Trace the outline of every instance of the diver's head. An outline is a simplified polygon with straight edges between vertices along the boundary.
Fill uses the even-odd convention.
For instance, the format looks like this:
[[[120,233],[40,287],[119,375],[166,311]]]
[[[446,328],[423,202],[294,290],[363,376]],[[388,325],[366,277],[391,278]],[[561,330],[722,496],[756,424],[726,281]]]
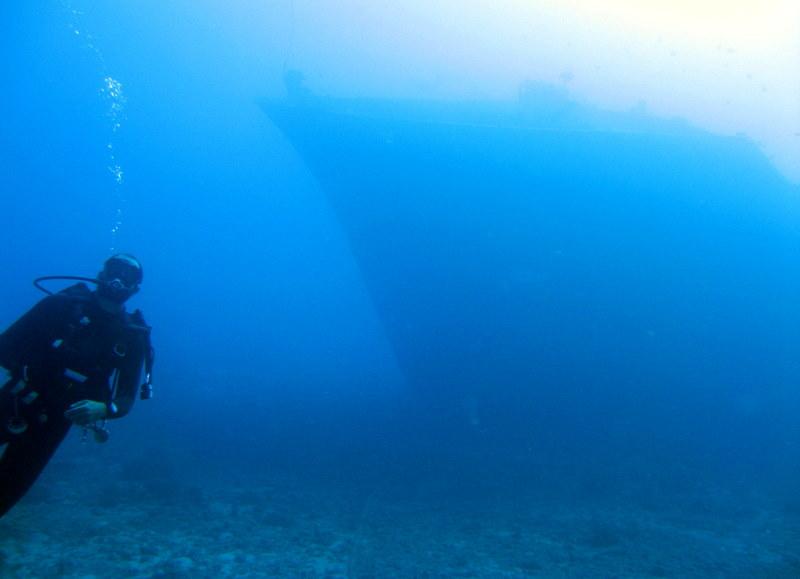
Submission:
[[[121,305],[138,291],[143,278],[143,270],[140,262],[130,254],[117,254],[110,257],[105,263],[97,278],[99,282],[97,292],[99,297]]]

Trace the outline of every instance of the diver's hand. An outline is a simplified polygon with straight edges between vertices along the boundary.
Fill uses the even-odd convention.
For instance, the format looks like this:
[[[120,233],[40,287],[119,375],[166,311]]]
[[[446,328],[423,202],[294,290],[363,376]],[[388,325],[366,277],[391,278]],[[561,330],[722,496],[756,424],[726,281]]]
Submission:
[[[100,402],[89,400],[82,400],[71,405],[64,414],[66,418],[79,425],[87,425],[103,419],[107,416],[107,408],[105,404]]]

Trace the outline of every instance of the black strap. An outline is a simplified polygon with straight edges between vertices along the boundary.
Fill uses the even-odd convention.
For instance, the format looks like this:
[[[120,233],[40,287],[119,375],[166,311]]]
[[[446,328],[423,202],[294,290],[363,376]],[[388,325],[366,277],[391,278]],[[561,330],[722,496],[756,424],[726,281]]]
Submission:
[[[152,373],[155,360],[155,351],[152,345],[151,338],[151,328],[146,323],[143,315],[141,311],[137,309],[130,316],[130,326],[138,330],[145,332],[145,345],[144,368],[145,379],[140,388],[140,399],[145,400],[151,399],[153,395]]]
[[[152,372],[155,359],[155,351],[150,342],[150,335],[148,331],[147,338],[147,344],[144,363],[145,380],[140,389],[140,398],[143,400],[147,400],[153,398]]]

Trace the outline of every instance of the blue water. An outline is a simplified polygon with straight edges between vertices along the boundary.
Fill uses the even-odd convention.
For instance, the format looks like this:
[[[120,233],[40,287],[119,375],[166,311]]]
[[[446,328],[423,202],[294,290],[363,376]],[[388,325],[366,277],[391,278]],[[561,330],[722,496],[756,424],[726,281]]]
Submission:
[[[267,114],[265,102],[286,102],[286,48],[265,56],[263,69],[242,71],[235,43],[218,35],[212,13],[177,4],[141,3],[115,8],[55,2],[4,7],[0,54],[0,189],[4,282],[0,288],[0,326],[6,327],[40,297],[29,280],[49,274],[93,275],[113,251],[132,252],[144,263],[144,286],[131,305],[144,311],[157,349],[156,396],[113,425],[111,441],[103,447],[69,438],[29,496],[0,523],[0,576],[182,576],[791,577],[800,575],[800,424],[800,293],[800,189],[781,175],[745,137],[722,138],[674,120],[607,114],[547,88],[528,87],[518,103],[418,104],[390,98],[381,103],[358,101],[321,135],[315,114],[301,112],[286,129]],[[520,124],[547,130],[498,132],[491,127],[522,110]]]

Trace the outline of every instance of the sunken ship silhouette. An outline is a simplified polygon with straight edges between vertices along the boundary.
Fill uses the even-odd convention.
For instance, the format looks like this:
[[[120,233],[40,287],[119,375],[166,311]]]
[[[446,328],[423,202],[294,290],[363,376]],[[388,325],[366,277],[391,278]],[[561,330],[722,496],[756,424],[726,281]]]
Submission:
[[[287,99],[261,101],[263,111],[293,145],[319,183],[339,219],[407,381],[438,420],[457,415],[474,427],[492,428],[482,419],[492,407],[504,422],[533,423],[545,431],[548,424],[587,421],[604,412],[634,413],[643,424],[673,398],[671,392],[695,381],[704,383],[707,405],[729,383],[779,371],[767,344],[796,339],[797,320],[785,315],[798,284],[790,272],[798,251],[788,232],[798,232],[797,188],[785,181],[747,138],[711,135],[680,121],[651,118],[643,107],[627,112],[605,112],[573,101],[558,87],[532,85],[521,91],[518,103],[432,102],[323,98],[307,92],[298,76],[289,76]],[[702,400],[686,416],[687,422],[704,414]],[[452,404],[456,393],[464,407]]]

